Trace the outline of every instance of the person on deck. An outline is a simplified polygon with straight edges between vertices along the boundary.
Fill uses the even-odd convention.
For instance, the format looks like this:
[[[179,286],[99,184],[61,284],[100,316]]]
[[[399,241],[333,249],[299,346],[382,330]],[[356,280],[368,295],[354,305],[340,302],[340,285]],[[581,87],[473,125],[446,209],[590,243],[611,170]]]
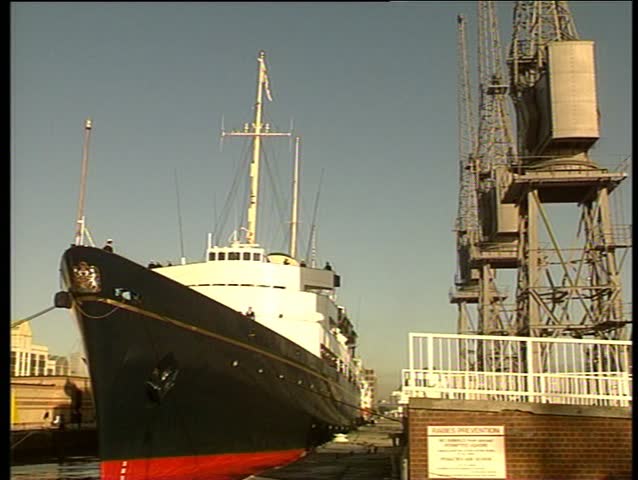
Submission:
[[[112,243],[113,243],[112,239],[108,239],[106,242],[105,246],[103,248],[104,250],[112,253],[113,251],[113,247]]]

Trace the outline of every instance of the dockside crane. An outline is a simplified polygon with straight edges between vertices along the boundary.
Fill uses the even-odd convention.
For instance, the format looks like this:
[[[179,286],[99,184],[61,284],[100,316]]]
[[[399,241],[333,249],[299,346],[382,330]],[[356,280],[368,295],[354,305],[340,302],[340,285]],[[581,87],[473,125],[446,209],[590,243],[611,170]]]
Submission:
[[[590,337],[606,339],[626,339],[631,320],[624,309],[620,271],[622,263],[617,260],[622,249],[631,248],[630,225],[613,225],[609,195],[627,176],[625,172],[611,171],[598,165],[590,155],[591,148],[599,138],[599,107],[597,102],[594,41],[580,39],[566,1],[517,1],[514,8],[512,39],[509,50],[509,90],[516,113],[518,155],[509,174],[504,175],[500,202],[518,206],[520,254],[517,283],[515,333],[521,335]],[[576,245],[566,249],[559,241],[559,236],[551,221],[557,219],[561,229],[570,226],[563,217],[552,218],[548,207],[555,204],[572,204],[578,210],[571,220],[576,225]]]
[[[457,215],[455,223],[457,258],[457,268],[453,288],[450,293],[450,302],[458,306],[457,332],[463,334],[476,333],[477,326],[476,315],[470,305],[478,305],[479,295],[478,285],[479,279],[479,271],[471,266],[471,255],[479,238],[477,187],[476,148],[477,139],[475,115],[472,100],[470,74],[466,43],[466,19],[461,15],[457,15],[457,45],[458,65],[457,102],[458,124],[459,194]]]
[[[497,271],[503,269],[516,269],[518,265],[518,205],[501,203],[502,192],[512,161],[516,157],[512,126],[508,110],[508,85],[504,67],[497,15],[493,1],[479,0],[478,5],[478,52],[479,98],[478,142],[475,157],[477,176],[478,220],[480,228],[480,239],[473,250],[472,263],[479,271],[479,322],[477,334],[511,334],[512,312],[505,305],[506,293],[497,286]]]

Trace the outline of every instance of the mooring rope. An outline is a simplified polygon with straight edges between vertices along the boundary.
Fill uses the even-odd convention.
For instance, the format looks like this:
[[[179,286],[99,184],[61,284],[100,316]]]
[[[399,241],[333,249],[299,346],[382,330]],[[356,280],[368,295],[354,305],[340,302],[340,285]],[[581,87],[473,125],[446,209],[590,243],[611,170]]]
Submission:
[[[54,305],[23,319],[20,319],[15,321],[11,323],[11,328],[13,328],[21,324],[31,320],[40,316],[56,308],[55,305]]]

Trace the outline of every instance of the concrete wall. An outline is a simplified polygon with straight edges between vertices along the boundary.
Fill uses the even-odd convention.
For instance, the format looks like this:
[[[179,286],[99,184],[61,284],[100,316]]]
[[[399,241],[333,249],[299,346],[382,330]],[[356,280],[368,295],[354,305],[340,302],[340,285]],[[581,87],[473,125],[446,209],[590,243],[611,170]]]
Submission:
[[[50,427],[52,421],[56,415],[63,415],[67,424],[71,422],[71,413],[79,406],[83,424],[95,423],[95,412],[89,378],[68,376],[35,376],[31,377],[11,377],[12,410],[11,415],[11,430],[21,429]],[[76,404],[79,399],[80,405]],[[77,391],[81,392],[79,397]]]
[[[504,426],[504,451],[506,476],[487,476],[479,477],[457,476],[447,478],[504,478],[511,480],[551,479],[556,480],[616,480],[632,478],[632,428],[631,409],[618,407],[595,407],[486,401],[444,400],[421,398],[410,398],[406,422],[409,446],[408,454],[409,480],[420,480],[443,477],[429,476],[428,441],[435,445],[434,435],[428,436],[428,426]]]

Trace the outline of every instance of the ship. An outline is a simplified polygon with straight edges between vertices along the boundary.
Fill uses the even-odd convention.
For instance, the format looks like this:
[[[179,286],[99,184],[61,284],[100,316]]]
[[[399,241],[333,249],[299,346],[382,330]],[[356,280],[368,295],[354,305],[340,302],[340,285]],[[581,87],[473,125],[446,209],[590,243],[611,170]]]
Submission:
[[[345,308],[337,303],[336,293],[342,279],[330,265],[320,266],[298,259],[295,251],[270,253],[256,241],[260,146],[267,136],[280,135],[263,122],[264,99],[271,96],[264,51],[257,58],[257,92],[252,125],[222,135],[251,136],[250,194],[246,227],[224,246],[213,241],[210,232],[202,261],[164,265],[154,262],[143,265],[111,249],[84,245],[84,216],[79,213],[75,241],[62,255],[60,272],[63,289],[55,295],[55,306],[70,309],[78,324],[88,364],[96,410],[101,478],[110,480],[177,479],[235,480],[297,460],[313,448],[361,424],[362,361],[356,356],[357,335]]]

